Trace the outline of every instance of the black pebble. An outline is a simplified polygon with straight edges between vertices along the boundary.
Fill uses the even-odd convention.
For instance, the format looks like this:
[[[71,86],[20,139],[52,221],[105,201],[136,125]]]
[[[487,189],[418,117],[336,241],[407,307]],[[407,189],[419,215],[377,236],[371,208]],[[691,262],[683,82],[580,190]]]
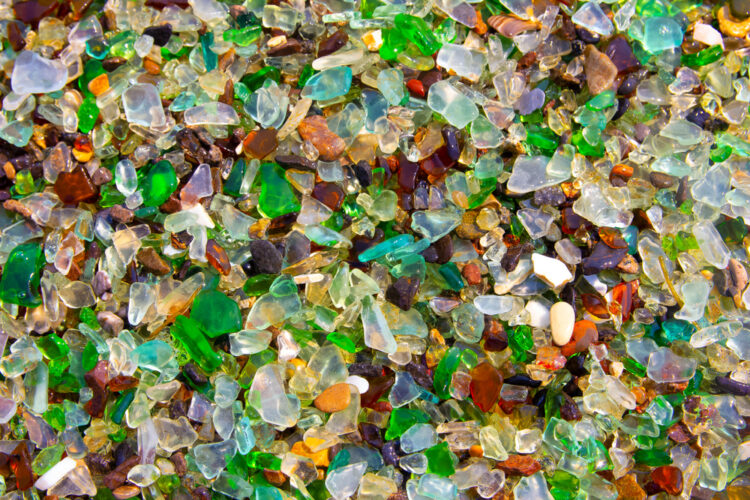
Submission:
[[[386,300],[407,312],[412,306],[415,297],[419,289],[419,281],[417,278],[409,277],[401,277],[389,286],[386,291],[385,296]]]
[[[283,259],[282,255],[272,243],[266,240],[254,240],[250,242],[250,250],[252,257],[252,270],[259,274],[278,274],[281,270]]]
[[[172,34],[172,26],[169,24],[163,24],[161,25],[149,27],[144,30],[143,34],[151,36],[154,40],[154,44],[160,47],[165,46],[168,42]]]
[[[638,80],[633,76],[627,76],[622,82],[619,86],[617,90],[617,94],[621,96],[626,96],[631,94],[635,91],[638,84]]]
[[[583,376],[589,373],[587,371],[584,367],[585,356],[581,355],[570,357],[567,361],[565,367],[572,375],[577,376]]]
[[[616,120],[622,117],[626,113],[629,108],[630,103],[629,99],[625,98],[619,98],[618,101],[618,108],[614,115],[613,114],[612,120]]]
[[[528,387],[535,388],[541,386],[541,381],[535,380],[526,375],[522,374],[516,374],[504,380],[504,382],[508,384]]]

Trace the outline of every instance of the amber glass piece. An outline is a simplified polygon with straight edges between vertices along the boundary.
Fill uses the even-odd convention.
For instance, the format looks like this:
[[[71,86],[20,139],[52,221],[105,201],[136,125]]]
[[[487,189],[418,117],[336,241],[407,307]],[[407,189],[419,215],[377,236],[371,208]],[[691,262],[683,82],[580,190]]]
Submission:
[[[508,346],[508,339],[507,334],[504,330],[502,324],[498,321],[493,319],[485,322],[485,329],[483,333],[484,347],[485,351],[492,352],[499,352],[505,350]]]
[[[80,20],[85,12],[93,2],[93,0],[72,0],[69,4],[71,10],[73,15],[73,19],[77,21]]]
[[[14,51],[19,52],[25,47],[26,43],[22,30],[20,23],[11,21],[7,26],[7,34],[8,40],[10,44]]]
[[[618,230],[611,228],[604,227],[600,228],[598,232],[599,236],[604,243],[611,248],[618,249],[628,248],[628,245]]]
[[[90,201],[96,198],[98,193],[98,189],[92,181],[88,173],[82,166],[78,166],[71,172],[63,172],[59,174],[54,186],[54,190],[62,202],[66,204],[76,204],[82,201]]]
[[[624,321],[629,319],[632,312],[635,308],[634,299],[638,289],[638,281],[633,281],[631,282],[623,283],[616,285],[613,289],[613,299],[619,306],[620,312]]]
[[[338,30],[325,39],[320,42],[317,55],[319,58],[333,53],[345,46],[349,38],[347,33],[343,30]]]
[[[22,491],[31,488],[34,482],[34,476],[31,464],[31,459],[29,455],[27,442],[21,441],[14,450],[10,458],[10,465],[12,470],[16,477],[16,483],[18,490]]]
[[[277,136],[277,131],[273,128],[261,129],[249,132],[243,143],[243,148],[246,154],[257,159],[263,159],[276,149],[278,145]]]
[[[44,17],[52,16],[54,12],[60,4],[57,0],[29,0],[18,2],[13,4],[13,10],[17,19],[25,23],[34,26]]]
[[[604,318],[609,316],[609,311],[607,307],[606,301],[600,297],[593,294],[582,294],[581,298],[585,309],[591,314],[600,318]]]
[[[470,393],[474,402],[482,411],[486,412],[490,410],[498,400],[503,381],[503,377],[496,368],[487,362],[483,362],[475,367],[471,372]]]
[[[610,183],[613,183],[614,179],[620,179],[626,183],[632,176],[634,172],[633,167],[627,165],[621,164],[616,164],[610,172],[609,179]]]
[[[584,220],[573,211],[572,207],[567,207],[562,210],[562,231],[566,234],[574,234],[578,228],[584,224]]]
[[[108,394],[106,388],[109,380],[108,367],[108,361],[103,360],[98,362],[95,367],[84,375],[84,379],[88,387],[92,388],[93,396],[85,405],[84,408],[93,418],[100,418],[103,416]]]
[[[361,403],[362,407],[375,408],[377,402],[390,388],[394,384],[395,380],[393,376],[385,375],[369,380],[369,387],[368,391],[361,395]]]
[[[161,69],[158,63],[154,61],[147,57],[143,61],[143,68],[150,74],[157,75],[160,73]]]
[[[139,383],[139,379],[135,377],[123,375],[119,375],[109,380],[108,385],[108,389],[114,392],[119,392],[125,390],[136,387]]]
[[[679,495],[682,491],[683,487],[683,476],[681,471],[678,467],[672,466],[660,466],[651,471],[651,479],[656,484],[664,491],[673,496]]]
[[[439,177],[448,171],[456,162],[450,158],[447,147],[445,146],[440,148],[432,155],[421,162],[421,169],[430,176]]]
[[[225,250],[213,239],[208,239],[206,247],[206,258],[210,265],[212,266],[223,275],[228,275],[231,270],[231,264]]]
[[[325,182],[321,182],[316,184],[312,192],[312,197],[324,204],[332,210],[335,211],[339,210],[345,198],[345,194],[342,188],[338,184]]]
[[[105,72],[90,81],[88,85],[88,89],[96,96],[98,96],[103,93],[109,89],[109,81],[108,76]]]

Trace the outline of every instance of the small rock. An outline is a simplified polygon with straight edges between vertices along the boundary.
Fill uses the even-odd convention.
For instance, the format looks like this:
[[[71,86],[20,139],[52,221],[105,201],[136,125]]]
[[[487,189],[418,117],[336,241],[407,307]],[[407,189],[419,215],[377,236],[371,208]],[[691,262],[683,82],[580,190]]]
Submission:
[[[106,311],[101,311],[97,313],[97,321],[102,325],[102,329],[108,333],[115,335],[119,334],[119,332],[123,330],[124,326],[124,320],[112,312]]]
[[[673,186],[677,183],[677,179],[671,175],[660,172],[651,172],[649,175],[649,179],[654,186],[660,189],[668,188]]]
[[[301,122],[298,128],[298,132],[303,139],[311,142],[318,151],[320,155],[320,159],[327,161],[332,161],[340,157],[346,148],[346,142],[334,133],[329,130],[328,125],[324,117],[318,115],[314,115],[306,118]]]
[[[750,1],[746,0],[730,0],[728,3],[732,16],[736,19],[741,21],[747,19],[750,15]]]
[[[387,288],[385,296],[386,300],[407,312],[412,306],[415,297],[419,288],[419,279],[414,277],[401,277],[394,282]]]
[[[598,273],[604,270],[613,269],[620,263],[627,253],[627,248],[611,248],[602,241],[596,243],[590,255],[583,259],[583,264],[582,268],[583,274],[589,275]]]
[[[618,69],[608,56],[595,48],[592,44],[586,46],[584,53],[584,67],[586,79],[591,94],[596,95],[611,87],[618,73]]]
[[[568,268],[562,261],[536,253],[532,255],[533,272],[540,278],[554,288],[558,288],[573,280],[573,276]]]
[[[137,261],[148,271],[158,276],[162,276],[170,273],[172,268],[161,258],[154,248],[150,247],[145,247],[139,251],[136,257]]]
[[[151,36],[154,40],[154,45],[161,47],[167,44],[172,34],[173,30],[171,25],[167,23],[161,25],[148,27],[144,30],[143,34]]]
[[[101,167],[94,171],[92,176],[92,180],[95,185],[100,186],[109,183],[113,178],[112,172],[109,169]]]
[[[350,394],[349,384],[345,383],[338,383],[324,390],[314,401],[314,406],[321,411],[327,413],[331,413],[343,410],[349,405],[351,397]]]
[[[550,309],[550,319],[552,335],[552,339],[556,345],[561,346],[565,345],[571,340],[575,323],[575,312],[572,306],[566,302],[556,302]]]
[[[465,265],[461,272],[462,276],[465,278],[468,285],[479,285],[482,281],[482,275],[481,270],[477,264],[472,262]]]
[[[639,270],[639,265],[635,258],[631,255],[627,254],[619,263],[616,268],[619,272],[630,274],[638,274]]]
[[[283,258],[281,254],[272,243],[266,240],[254,240],[250,242],[250,250],[252,257],[252,267],[255,272],[259,274],[279,274],[283,263]]]
[[[115,205],[110,208],[110,214],[113,219],[118,222],[126,224],[130,222],[134,219],[134,212],[131,210],[121,205]]]
[[[530,456],[526,455],[512,455],[506,460],[498,463],[496,467],[504,471],[506,475],[513,476],[529,476],[541,470],[541,464],[536,460]]]
[[[618,492],[618,500],[645,500],[647,496],[646,492],[641,487],[633,474],[627,474],[614,482],[616,488]]]

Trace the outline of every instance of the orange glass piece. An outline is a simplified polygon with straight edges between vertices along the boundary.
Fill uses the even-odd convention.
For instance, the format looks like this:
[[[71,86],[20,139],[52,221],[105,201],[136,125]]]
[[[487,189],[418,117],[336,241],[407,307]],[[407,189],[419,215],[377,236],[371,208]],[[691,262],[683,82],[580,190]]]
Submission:
[[[604,318],[608,317],[610,313],[605,300],[598,296],[593,294],[582,294],[581,298],[584,308],[592,315],[600,318]]]
[[[651,471],[651,479],[664,491],[673,496],[679,495],[683,489],[683,476],[681,471],[678,467],[672,466],[660,466]]]
[[[95,96],[99,96],[110,88],[109,83],[108,74],[104,73],[89,81],[88,88]]]
[[[623,283],[616,285],[613,289],[613,300],[619,304],[619,311],[624,321],[627,321],[635,308],[635,296],[638,290],[638,281],[630,281],[632,282]]]
[[[470,393],[474,402],[482,411],[486,412],[490,410],[498,400],[503,380],[502,376],[496,368],[487,362],[483,362],[475,367],[471,372]]]
[[[276,149],[278,145],[277,136],[277,131],[272,128],[268,129],[261,129],[249,132],[243,142],[243,148],[246,154],[254,158],[263,159]]]
[[[615,249],[619,249],[628,248],[628,244],[624,239],[619,231],[612,228],[604,227],[600,228],[598,232],[599,236],[604,243],[611,248]]]
[[[562,347],[562,354],[567,357],[568,357],[578,352],[583,352],[587,350],[590,345],[598,340],[598,330],[595,324],[589,320],[581,320],[575,323],[573,334],[573,337],[569,343]]]
[[[210,265],[214,267],[218,271],[225,276],[229,274],[231,270],[231,264],[225,250],[212,239],[208,239],[206,247],[206,258]]]
[[[83,167],[79,165],[71,172],[61,172],[58,177],[54,185],[54,190],[60,199],[65,204],[76,204],[82,201],[89,201],[95,199],[98,193],[98,189],[93,183],[88,173]]]

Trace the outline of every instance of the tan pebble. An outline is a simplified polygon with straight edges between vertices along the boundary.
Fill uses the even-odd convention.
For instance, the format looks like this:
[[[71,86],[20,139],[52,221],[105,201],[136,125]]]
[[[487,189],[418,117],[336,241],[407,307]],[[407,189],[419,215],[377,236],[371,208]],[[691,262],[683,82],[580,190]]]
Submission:
[[[618,73],[617,68],[607,55],[599,51],[592,45],[587,45],[584,51],[584,70],[590,93],[596,95],[611,87]]]
[[[140,488],[136,486],[127,485],[116,488],[112,493],[115,498],[119,500],[123,500],[135,497],[140,494]]]
[[[550,308],[550,321],[553,341],[557,346],[562,346],[568,343],[572,337],[575,323],[575,313],[571,305],[566,302],[557,302]]]
[[[332,386],[323,391],[314,401],[314,406],[318,409],[327,413],[331,413],[343,410],[349,405],[351,398],[349,384],[345,383],[340,383]]]

